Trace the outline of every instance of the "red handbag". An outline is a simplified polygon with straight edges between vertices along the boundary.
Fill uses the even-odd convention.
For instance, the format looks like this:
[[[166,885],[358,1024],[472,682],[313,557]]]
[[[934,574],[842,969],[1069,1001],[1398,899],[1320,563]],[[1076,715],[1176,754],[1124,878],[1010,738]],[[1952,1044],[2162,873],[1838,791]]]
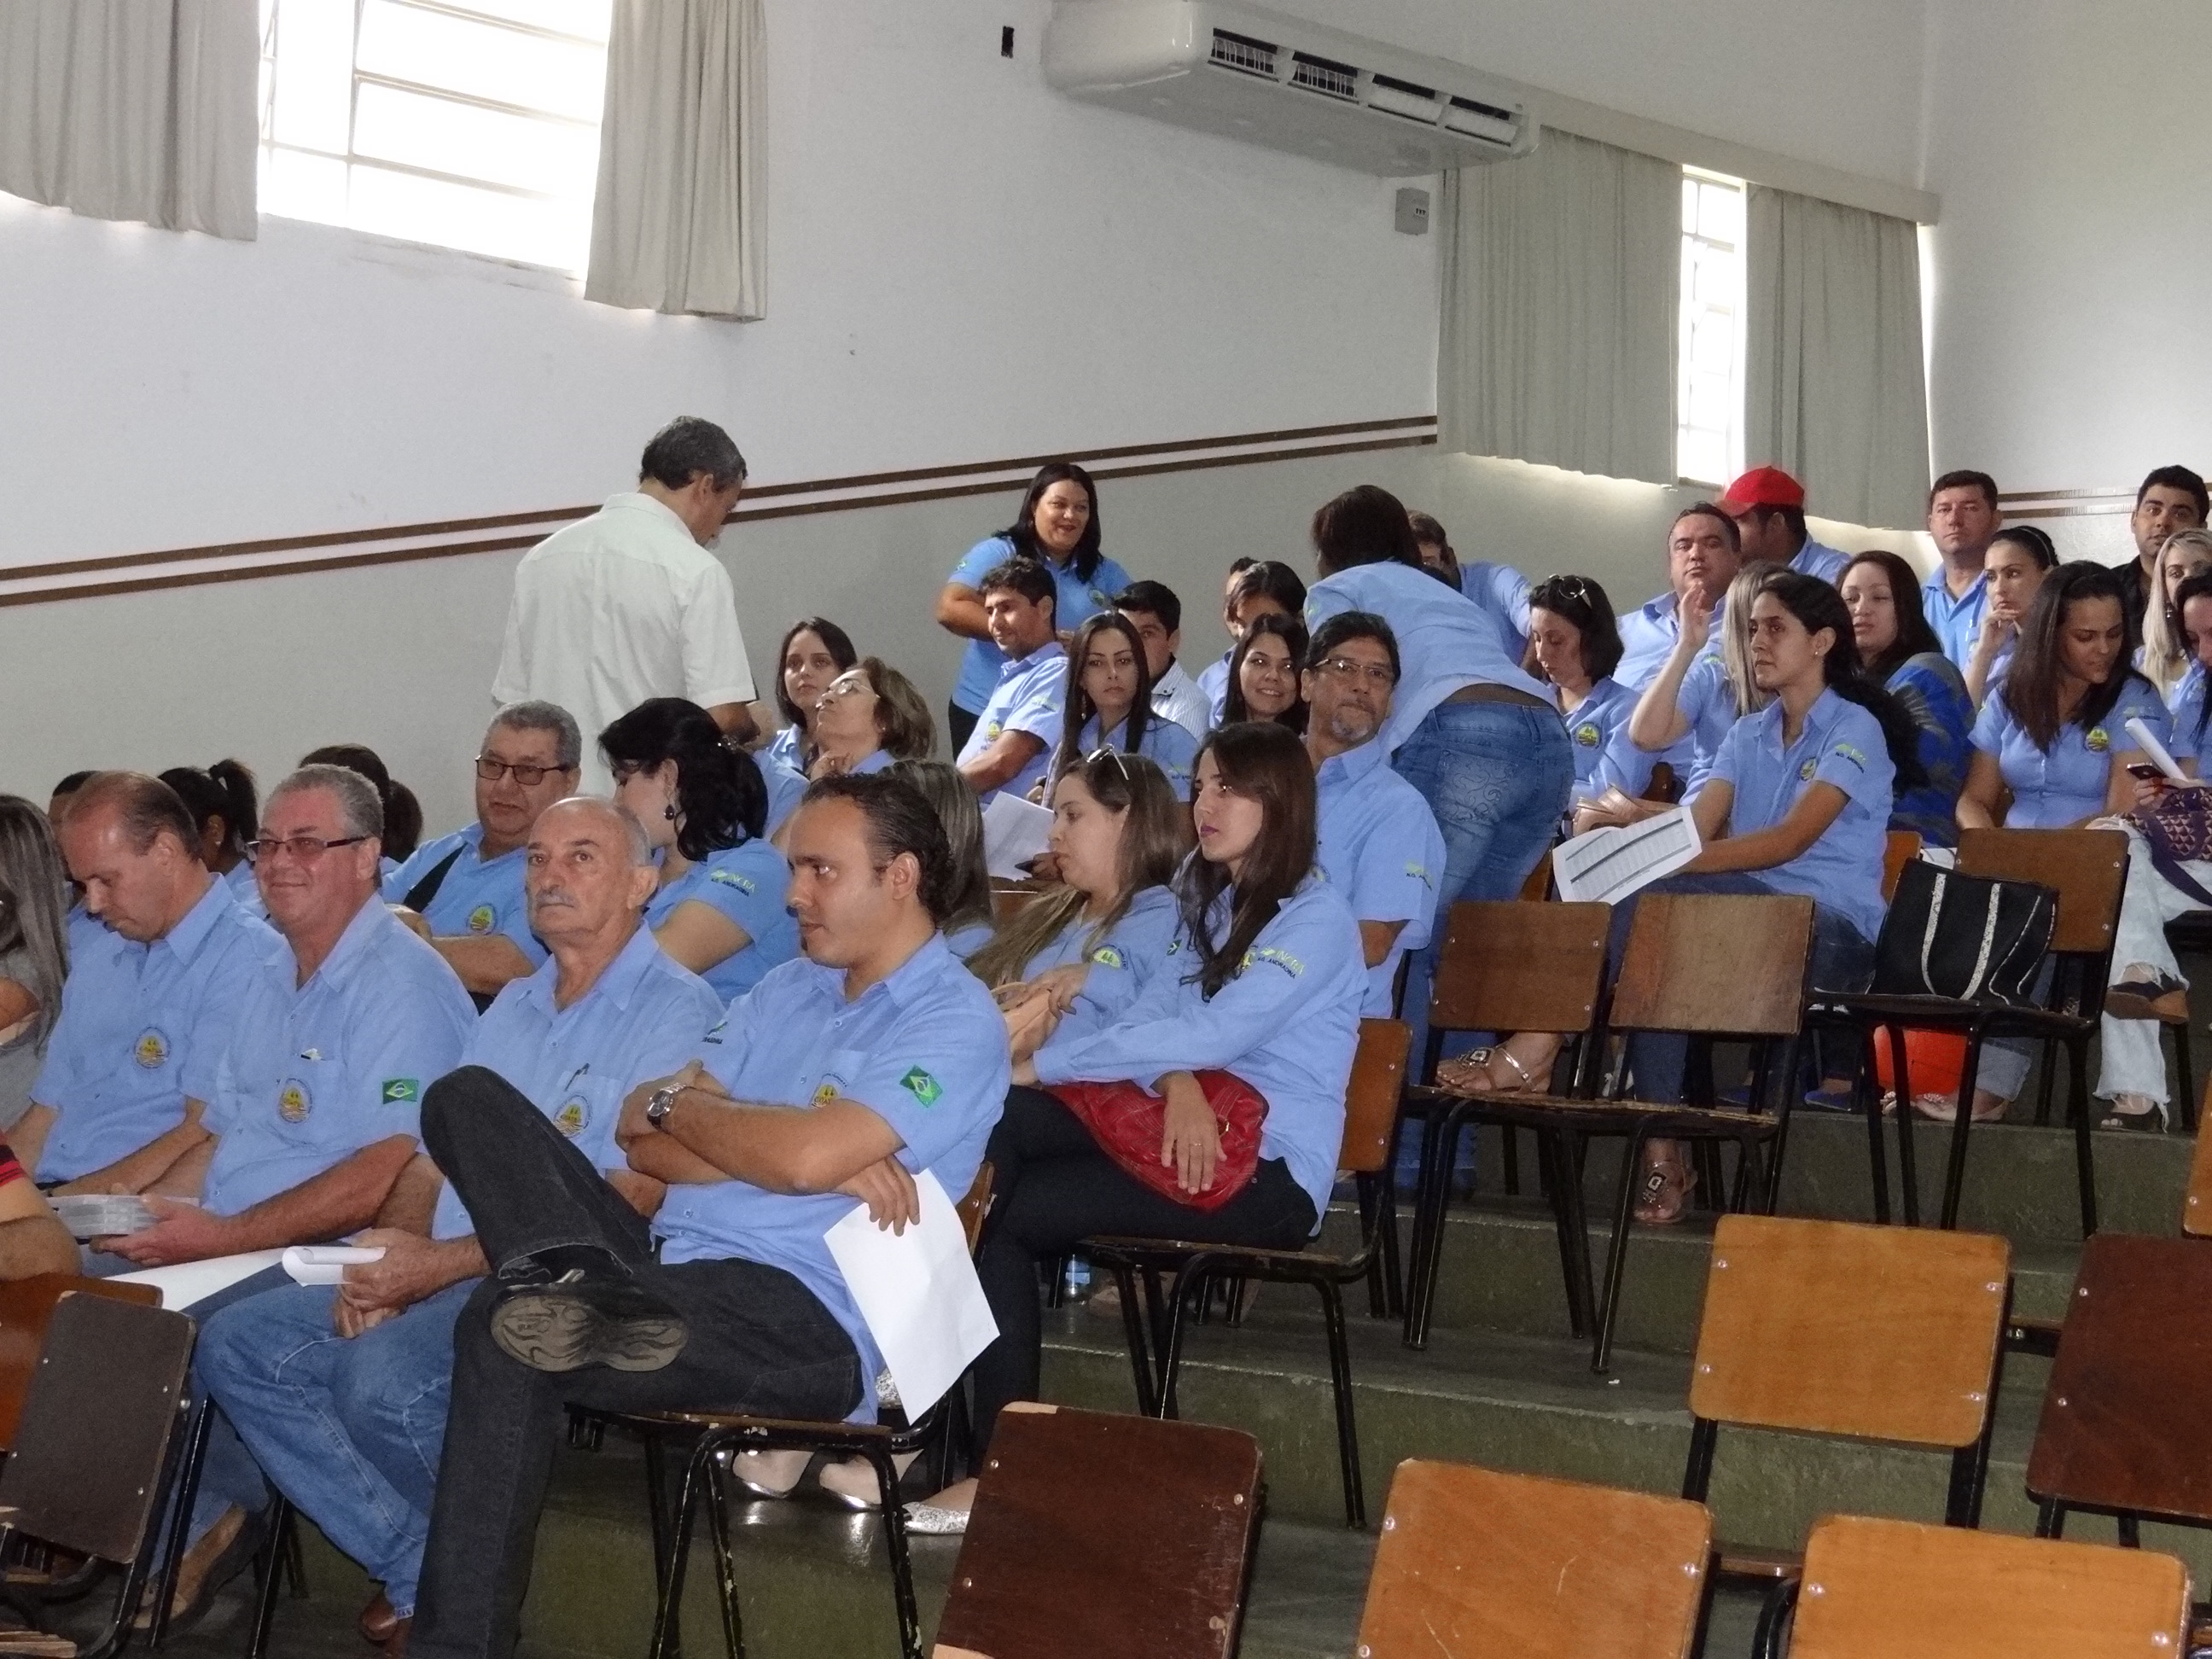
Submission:
[[[1105,1152],[1127,1173],[1173,1201],[1205,1212],[1218,1208],[1239,1193],[1255,1174],[1262,1124],[1268,1107],[1265,1098],[1235,1075],[1218,1070],[1194,1073],[1214,1114],[1223,1149],[1212,1184],[1197,1194],[1186,1193],[1179,1185],[1174,1164],[1161,1162],[1166,1101],[1131,1081],[1068,1083],[1048,1090],[1085,1126]]]

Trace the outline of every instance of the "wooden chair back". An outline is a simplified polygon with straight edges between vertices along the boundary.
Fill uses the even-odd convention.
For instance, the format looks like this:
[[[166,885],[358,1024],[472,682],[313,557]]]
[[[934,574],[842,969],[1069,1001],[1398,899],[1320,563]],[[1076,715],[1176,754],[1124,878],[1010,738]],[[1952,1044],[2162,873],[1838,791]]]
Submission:
[[[2198,1132],[2195,1143],[2188,1188],[2182,1216],[2182,1231],[2194,1237],[2212,1237],[2212,1079],[2208,1079],[2203,1104],[2198,1114]]]
[[[1359,1175],[1380,1172],[1388,1159],[1392,1131],[1405,1081],[1412,1036],[1410,1026],[1395,1019],[1368,1018],[1361,1020],[1358,1044],[1346,1090],[1346,1112],[1339,1170]]]
[[[1800,1030],[1814,927],[1814,901],[1805,896],[1647,893],[1638,901],[1615,982],[1608,1024],[1614,1029],[1756,1036],[1790,1036]]]
[[[161,1296],[157,1287],[59,1273],[45,1273],[0,1285],[0,1449],[13,1446],[26,1394],[37,1370],[55,1306],[64,1296],[80,1292],[139,1305],[159,1306]]]
[[[2057,913],[2050,949],[2059,953],[2103,953],[2112,948],[2128,862],[2128,839],[2124,831],[2105,830],[1966,830],[1961,832],[1956,866],[1963,875],[2038,883],[2057,894]]]
[[[969,1189],[956,1206],[971,1256],[977,1248],[981,1227],[988,1216],[993,1194],[995,1171],[991,1162],[987,1158],[980,1165]]]
[[[2212,1365],[2212,1249],[2196,1241],[2100,1233],[2085,1242],[2073,1297],[2069,1298],[2027,1474],[2031,1493],[2070,1504],[2165,1514],[2212,1524],[2212,1397],[2197,1382]]]
[[[1731,1213],[1717,1222],[1689,1400],[1695,1416],[1714,1421],[1960,1449],[1982,1434],[2007,1302],[2010,1245],[2002,1237]]]
[[[1091,1659],[1218,1659],[1236,1650],[1261,1488],[1259,1444],[1243,1431],[1182,1421],[1093,1413],[1018,1401],[1001,1413],[987,1455],[933,1648],[934,1659],[1017,1659],[1018,1656],[1077,1655]]]
[[[194,1322],[183,1314],[98,1295],[68,1295],[52,1308],[45,1348],[27,1394],[5,1465],[0,1467],[0,1509],[11,1526],[58,1547],[115,1563],[131,1563],[149,1543],[172,1437],[182,1430],[180,1409],[194,1339]]]
[[[1020,916],[1026,908],[1043,895],[1045,890],[1037,887],[1016,885],[1007,886],[994,884],[992,890],[992,902],[994,928],[1003,928]]]
[[[2185,1653],[2190,1597],[2188,1572],[2180,1560],[2158,1553],[1888,1520],[1833,1516],[1811,1531],[1789,1651],[1792,1659],[2143,1659]]]
[[[1519,896],[1522,902],[1540,902],[1550,897],[1553,879],[1552,854],[1547,849],[1541,856],[1523,883]]]
[[[1604,970],[1610,907],[1598,903],[1533,902],[1526,901],[1458,902],[1450,912],[1432,990],[1429,1018],[1432,1030],[1583,1033],[1595,1023]]]
[[[1358,1634],[1358,1651],[1379,1656],[1421,1653],[1516,1656],[1516,1659],[1576,1659],[1601,1653],[1613,1659],[1686,1659],[1695,1643],[1712,1526],[1706,1506],[1685,1500],[1446,1462],[1408,1460],[1395,1470]]]
[[[1916,831],[1891,830],[1886,833],[1882,893],[1886,902],[1893,897],[1896,887],[1905,866],[1917,857],[1923,844],[1923,838]]]

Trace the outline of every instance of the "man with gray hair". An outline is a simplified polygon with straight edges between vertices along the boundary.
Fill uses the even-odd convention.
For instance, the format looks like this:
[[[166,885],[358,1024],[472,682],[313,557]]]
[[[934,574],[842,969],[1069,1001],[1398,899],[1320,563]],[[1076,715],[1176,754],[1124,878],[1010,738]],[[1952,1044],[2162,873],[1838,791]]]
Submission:
[[[422,1092],[458,1063],[476,1015],[459,981],[437,952],[404,927],[377,898],[383,814],[375,787],[356,772],[317,764],[293,773],[270,794],[251,853],[268,916],[289,948],[241,986],[237,1019],[219,1062],[202,1145],[184,1162],[204,1172],[198,1205],[149,1195],[151,1226],[101,1243],[142,1268],[331,1240],[368,1226],[384,1210],[398,1178],[416,1153]],[[233,1437],[214,1436],[179,1582],[179,1610],[194,1608],[251,1553],[246,1522],[265,1496],[259,1476]],[[222,1294],[234,1301],[266,1287],[257,1275]],[[194,1309],[203,1320],[222,1304],[210,1297]]]
[[[455,1320],[487,1265],[467,1212],[448,1186],[439,1195],[430,1237],[380,1228],[358,1242],[385,1248],[381,1261],[350,1269],[339,1289],[281,1286],[225,1309],[204,1324],[198,1362],[207,1385],[270,1480],[383,1587],[360,1621],[369,1640],[388,1644],[412,1615],[450,1390]],[[626,1092],[698,1058],[724,1007],[706,983],[667,957],[641,919],[658,880],[642,827],[627,811],[605,799],[584,796],[549,806],[529,833],[526,887],[532,925],[551,951],[551,960],[503,990],[470,1036],[462,1064],[487,1068],[520,1092],[641,1216],[658,1209],[663,1184],[631,1170],[612,1136]],[[417,1159],[408,1178],[443,1182],[428,1159]],[[333,1456],[333,1434],[346,1441],[348,1455]]]
[[[706,708],[733,741],[750,742],[757,729],[749,706],[756,694],[727,572],[710,551],[743,490],[746,463],[726,433],[711,422],[687,416],[672,422],[652,439],[642,454],[637,489],[611,495],[596,514],[557,531],[526,554],[517,568],[501,657],[491,689],[496,702],[547,699],[574,713],[588,740],[646,700],[659,696],[684,697]],[[612,783],[595,750],[583,756],[583,787],[592,793],[611,792]]]
[[[382,898],[400,909],[400,918],[435,948],[482,1007],[511,981],[526,976],[546,959],[546,951],[532,932],[524,893],[524,846],[538,814],[575,788],[581,759],[581,737],[574,719],[556,704],[534,700],[507,705],[495,716],[474,762],[476,823],[422,846],[383,882]]]

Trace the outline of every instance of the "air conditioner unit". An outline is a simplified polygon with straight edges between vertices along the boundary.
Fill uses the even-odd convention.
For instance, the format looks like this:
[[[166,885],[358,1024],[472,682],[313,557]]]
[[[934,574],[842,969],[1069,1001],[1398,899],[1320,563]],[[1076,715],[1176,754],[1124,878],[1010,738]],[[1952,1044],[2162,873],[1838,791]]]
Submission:
[[[1500,82],[1477,71],[1230,0],[1057,0],[1043,39],[1042,62],[1048,84],[1073,97],[1387,177],[1420,175],[1526,155],[1537,143],[1538,122]]]

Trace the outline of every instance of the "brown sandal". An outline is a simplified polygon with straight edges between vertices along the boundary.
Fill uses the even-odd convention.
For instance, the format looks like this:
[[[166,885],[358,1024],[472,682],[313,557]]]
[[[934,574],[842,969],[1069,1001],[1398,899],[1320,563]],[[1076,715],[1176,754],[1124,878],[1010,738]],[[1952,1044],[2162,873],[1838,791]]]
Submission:
[[[1438,1063],[1437,1076],[1439,1085],[1468,1096],[1503,1091],[1521,1092],[1540,1092],[1534,1078],[1504,1043],[1475,1048]],[[1492,1068],[1501,1060],[1515,1075],[1509,1080],[1502,1080]]]
[[[1633,1212],[1635,1221],[1650,1225],[1677,1224],[1683,1218],[1698,1182],[1695,1170],[1678,1162],[1673,1164],[1654,1163],[1644,1169],[1639,1194]]]

